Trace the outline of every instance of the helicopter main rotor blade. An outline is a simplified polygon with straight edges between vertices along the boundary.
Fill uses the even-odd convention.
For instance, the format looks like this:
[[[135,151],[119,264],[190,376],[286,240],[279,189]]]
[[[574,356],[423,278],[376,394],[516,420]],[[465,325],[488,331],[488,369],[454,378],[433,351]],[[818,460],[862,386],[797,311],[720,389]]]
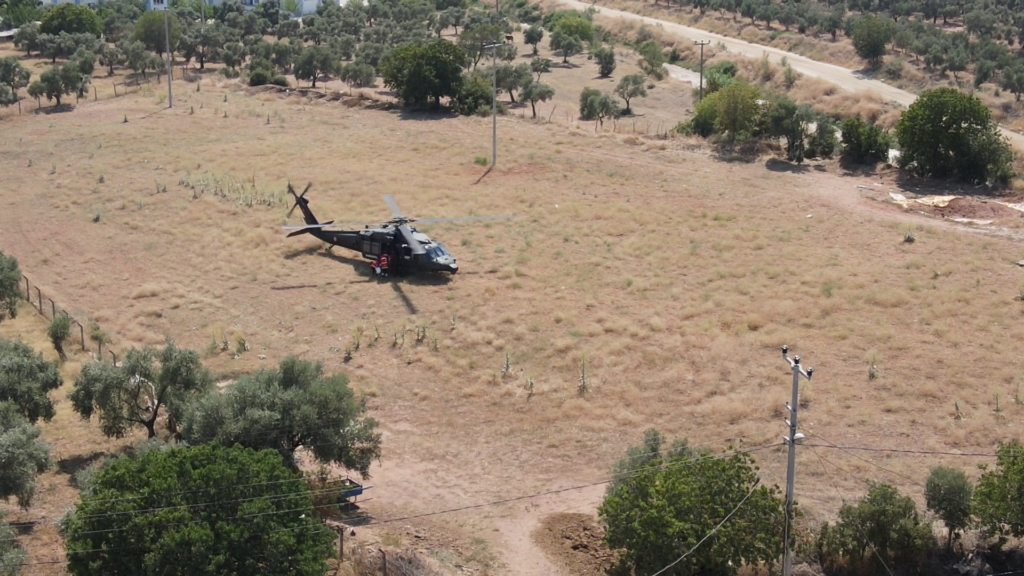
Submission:
[[[407,224],[402,224],[397,228],[414,254],[425,254],[425,250],[418,240],[415,239],[412,231]]]
[[[416,219],[415,222],[422,223],[451,222],[458,221],[489,220],[513,219],[517,216],[471,216],[469,217],[432,218],[420,219]]]
[[[288,212],[287,217],[290,218],[294,210],[298,205],[297,196],[291,183],[289,181],[287,188],[287,192],[294,196],[296,201]]]
[[[291,230],[296,229],[319,228],[334,227],[340,227],[341,225],[336,224],[332,221],[313,225],[306,224],[302,225],[286,225],[282,226],[282,229],[287,229]]]
[[[384,197],[385,202],[387,203],[396,218],[402,218],[404,217],[396,202],[394,198],[391,194],[386,194]]]

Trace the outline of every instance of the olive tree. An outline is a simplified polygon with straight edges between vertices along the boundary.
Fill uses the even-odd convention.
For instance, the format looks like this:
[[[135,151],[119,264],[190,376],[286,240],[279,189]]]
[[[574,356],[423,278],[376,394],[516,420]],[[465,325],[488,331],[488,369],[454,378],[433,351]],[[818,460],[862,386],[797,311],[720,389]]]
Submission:
[[[20,414],[19,408],[14,402],[0,401],[0,460],[3,464],[0,468],[0,499],[7,501],[14,496],[21,508],[28,508],[35,492],[35,476],[49,468],[49,444],[39,439],[42,430],[32,425]]]
[[[83,418],[89,419],[94,414],[98,415],[102,432],[108,437],[124,437],[133,427],[143,426],[151,439],[156,436],[156,424],[162,407],[171,412],[170,428],[176,431],[175,416],[189,398],[212,388],[212,377],[202,364],[198,354],[191,350],[177,348],[173,341],[168,340],[163,350],[159,352],[150,347],[130,349],[119,366],[112,366],[101,361],[94,361],[83,366],[74,383],[74,388],[69,397],[73,408]]]
[[[0,402],[10,402],[15,406],[18,413],[30,423],[35,424],[40,418],[47,422],[56,415],[55,405],[47,393],[63,385],[63,380],[57,364],[46,359],[23,342],[0,339]]]
[[[0,320],[3,320],[4,316],[8,315],[13,318],[16,317],[18,300],[21,296],[20,288],[22,277],[17,259],[12,256],[7,256],[0,250]]]
[[[980,478],[974,494],[973,508],[980,524],[987,532],[1016,537],[1024,536],[1024,445],[1015,439],[998,445],[996,468],[985,472]]]
[[[31,76],[31,72],[26,68],[20,64],[17,57],[13,56],[0,58],[0,106],[7,106],[15,103],[20,99],[18,95],[18,90],[27,86]]]
[[[337,464],[368,477],[370,464],[380,457],[381,435],[376,431],[377,421],[365,416],[366,407],[365,400],[356,396],[349,386],[347,377],[341,374],[325,375],[321,364],[288,357],[281,361],[278,369],[261,371],[241,378],[223,392],[211,391],[189,403],[182,416],[181,437],[191,444],[218,442],[227,446],[237,444],[256,449],[271,448],[281,453],[290,466],[298,466],[294,458],[296,450],[304,447],[320,462]]]
[[[626,107],[622,114],[627,115],[633,114],[630,105],[630,100],[639,97],[646,97],[647,93],[645,85],[646,80],[643,74],[631,74],[621,78],[615,90],[616,95],[624,100]]]
[[[555,95],[555,89],[548,85],[540,83],[532,80],[525,84],[520,91],[520,97],[522,101],[531,103],[532,116],[535,120],[537,116],[535,106],[537,102],[543,102],[549,100]]]

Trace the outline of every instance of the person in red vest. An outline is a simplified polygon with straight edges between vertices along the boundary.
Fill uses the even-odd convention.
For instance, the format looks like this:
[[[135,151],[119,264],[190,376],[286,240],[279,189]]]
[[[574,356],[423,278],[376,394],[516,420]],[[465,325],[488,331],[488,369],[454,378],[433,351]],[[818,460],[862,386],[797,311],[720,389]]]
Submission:
[[[385,252],[380,255],[378,273],[383,277],[388,277],[390,259],[389,255]]]

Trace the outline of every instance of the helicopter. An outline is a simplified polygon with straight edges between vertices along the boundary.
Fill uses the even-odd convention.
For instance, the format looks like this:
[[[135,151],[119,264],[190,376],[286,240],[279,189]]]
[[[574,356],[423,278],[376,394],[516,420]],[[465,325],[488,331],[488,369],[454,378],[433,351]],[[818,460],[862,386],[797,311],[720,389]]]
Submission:
[[[288,214],[289,218],[297,206],[302,211],[305,225],[285,225],[282,229],[293,230],[286,237],[292,237],[307,233],[330,245],[328,250],[338,246],[358,252],[366,259],[374,260],[387,253],[391,261],[392,273],[423,271],[458,273],[459,267],[455,259],[441,242],[432,239],[409,225],[414,222],[440,222],[511,219],[515,216],[477,216],[444,218],[416,219],[403,215],[391,193],[384,196],[384,200],[394,214],[392,219],[379,224],[335,224],[333,220],[321,224],[309,208],[309,201],[304,197],[313,184],[309,183],[301,194],[297,194],[290,183],[287,191],[295,198],[295,202]],[[361,229],[342,229],[346,226],[365,226]]]

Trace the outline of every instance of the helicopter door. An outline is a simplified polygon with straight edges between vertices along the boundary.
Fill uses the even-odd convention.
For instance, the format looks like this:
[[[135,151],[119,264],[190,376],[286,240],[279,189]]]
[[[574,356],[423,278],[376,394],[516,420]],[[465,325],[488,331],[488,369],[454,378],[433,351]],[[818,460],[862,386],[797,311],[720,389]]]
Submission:
[[[407,260],[412,258],[412,248],[407,245],[403,245],[402,250],[402,252],[403,258]]]

